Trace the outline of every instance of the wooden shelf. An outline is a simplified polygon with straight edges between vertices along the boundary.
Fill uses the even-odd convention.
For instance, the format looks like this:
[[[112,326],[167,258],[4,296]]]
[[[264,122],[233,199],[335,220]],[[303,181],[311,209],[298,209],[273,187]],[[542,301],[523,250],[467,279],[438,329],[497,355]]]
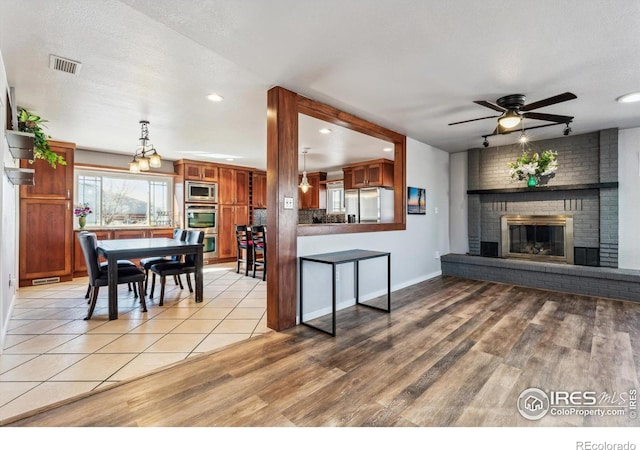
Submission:
[[[563,191],[596,189],[613,188],[618,188],[619,182],[606,182],[604,183],[591,183],[585,184],[563,185],[528,187],[514,188],[492,189],[468,190],[466,194],[506,194],[517,193],[540,192]]]
[[[34,139],[35,137],[33,133],[21,132],[17,131],[7,130],[5,136],[9,146],[9,149],[14,159],[19,159],[34,160]]]
[[[14,185],[35,185],[34,177],[35,171],[34,169],[22,168],[15,168],[5,167],[4,170],[10,182]]]

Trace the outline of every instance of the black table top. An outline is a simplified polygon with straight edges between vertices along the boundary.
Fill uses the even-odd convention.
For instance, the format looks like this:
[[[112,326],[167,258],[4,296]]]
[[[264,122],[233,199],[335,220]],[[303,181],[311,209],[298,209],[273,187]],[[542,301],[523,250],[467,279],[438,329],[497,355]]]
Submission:
[[[338,264],[373,258],[390,255],[389,252],[374,251],[358,249],[352,249],[343,251],[320,254],[301,256],[300,259],[310,261],[333,264]]]

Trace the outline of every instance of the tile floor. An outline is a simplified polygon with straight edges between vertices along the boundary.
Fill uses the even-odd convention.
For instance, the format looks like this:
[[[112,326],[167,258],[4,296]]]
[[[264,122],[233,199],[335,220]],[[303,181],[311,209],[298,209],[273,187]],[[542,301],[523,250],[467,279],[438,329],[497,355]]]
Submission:
[[[85,321],[87,306],[85,298],[87,278],[79,278],[69,282],[19,289],[0,360],[0,420],[153,370],[159,367],[263,333],[270,332],[266,325],[266,282],[235,273],[235,263],[206,266],[204,274],[204,301],[196,304],[183,279],[184,291],[168,280],[164,306],[158,306],[159,289],[154,299],[147,299],[148,313],[141,313],[138,302],[123,284],[119,289],[119,319],[112,321],[107,320],[107,288],[102,288],[92,320]]]

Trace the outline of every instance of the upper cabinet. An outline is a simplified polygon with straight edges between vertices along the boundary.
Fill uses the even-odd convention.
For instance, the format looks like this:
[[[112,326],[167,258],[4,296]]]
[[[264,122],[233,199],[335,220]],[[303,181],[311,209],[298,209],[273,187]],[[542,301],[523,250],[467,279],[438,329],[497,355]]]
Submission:
[[[55,169],[50,166],[49,163],[41,159],[34,160],[32,164],[25,160],[20,161],[21,168],[26,168],[35,169],[35,184],[31,186],[20,186],[20,198],[45,198],[71,200],[73,197],[73,172],[74,168],[73,164],[74,158],[75,144],[50,140],[49,143],[51,150],[63,156],[67,164],[65,165],[57,164]]]
[[[344,189],[362,188],[369,187],[377,187],[394,188],[394,162],[387,159],[376,159],[378,160],[365,161],[345,167],[343,168],[344,178]]]
[[[184,180],[206,181],[213,182],[218,181],[218,168],[215,164],[205,163],[186,162],[181,165]]]
[[[249,171],[225,167],[220,166],[219,170],[218,189],[219,196],[218,201],[220,204],[235,205],[248,205],[249,195]]]
[[[266,172],[252,172],[252,206],[255,208],[266,208],[267,204]]]

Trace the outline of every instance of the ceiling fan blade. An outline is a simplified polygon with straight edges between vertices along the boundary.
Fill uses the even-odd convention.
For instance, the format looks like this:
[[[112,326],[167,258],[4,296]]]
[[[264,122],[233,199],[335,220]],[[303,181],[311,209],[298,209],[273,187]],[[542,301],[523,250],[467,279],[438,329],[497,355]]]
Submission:
[[[550,114],[542,113],[529,112],[521,114],[526,118],[537,120],[542,120],[559,123],[567,123],[572,121],[574,117],[573,116],[569,116]]]
[[[499,112],[503,112],[507,110],[506,109],[500,106],[484,100],[479,100],[481,101],[474,101],[474,103],[481,105]]]
[[[465,123],[480,120],[484,120],[484,119],[500,117],[501,116],[486,116],[488,117],[476,118],[478,119],[473,119],[462,121],[451,123],[447,124],[449,125],[453,125]]]
[[[520,109],[520,111],[529,111],[543,107],[563,102],[578,98],[574,93],[566,92],[543,100],[524,105]]]

